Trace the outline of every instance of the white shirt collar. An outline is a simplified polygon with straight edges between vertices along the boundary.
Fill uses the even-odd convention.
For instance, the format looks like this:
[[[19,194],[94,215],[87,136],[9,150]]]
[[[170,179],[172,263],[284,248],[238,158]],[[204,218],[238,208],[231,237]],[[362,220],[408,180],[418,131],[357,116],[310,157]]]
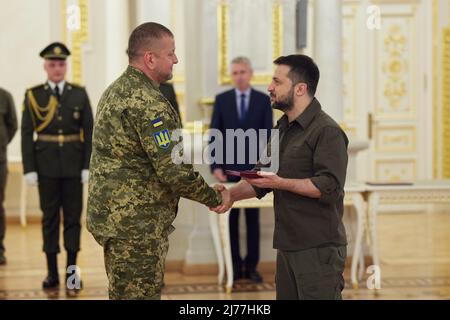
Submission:
[[[235,88],[235,90],[236,96],[240,98],[241,94],[244,94],[246,97],[247,99],[249,96],[251,91],[251,87],[248,88],[248,89],[242,92],[239,89]]]
[[[59,91],[61,95],[62,93],[64,88],[65,82],[65,80],[63,80],[56,85],[58,85]],[[56,83],[53,82],[49,80],[47,80],[48,83],[52,90],[54,91],[56,84]]]

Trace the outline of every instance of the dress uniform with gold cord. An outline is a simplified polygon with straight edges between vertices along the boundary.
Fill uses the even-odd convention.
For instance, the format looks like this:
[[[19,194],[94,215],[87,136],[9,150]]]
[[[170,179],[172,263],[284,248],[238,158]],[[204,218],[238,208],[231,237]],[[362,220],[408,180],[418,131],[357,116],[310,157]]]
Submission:
[[[59,286],[59,279],[57,263],[57,255],[60,251],[59,240],[59,230],[62,210],[64,246],[67,252],[67,267],[76,265],[77,254],[80,249],[80,221],[82,210],[82,185],[88,181],[89,171],[88,171],[92,145],[92,136],[93,120],[91,107],[86,90],[82,87],[69,83],[64,80],[67,69],[66,59],[71,53],[64,44],[56,42],[46,47],[39,55],[45,60],[44,67],[48,77],[46,82],[26,90],[23,108],[22,123],[22,153],[25,181],[30,185],[37,185],[39,190],[40,206],[43,213],[42,225],[43,239],[43,250],[46,254],[48,271],[48,275],[43,282],[43,288],[55,288]],[[80,282],[70,274],[66,274],[65,288],[76,290],[80,289]],[[75,279],[73,283],[69,283],[71,279]]]

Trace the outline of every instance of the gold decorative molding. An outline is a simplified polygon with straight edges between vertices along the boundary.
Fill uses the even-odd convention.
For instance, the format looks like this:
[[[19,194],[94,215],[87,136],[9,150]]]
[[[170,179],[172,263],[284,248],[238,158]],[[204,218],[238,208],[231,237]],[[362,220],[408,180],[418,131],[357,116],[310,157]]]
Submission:
[[[439,115],[438,92],[439,92],[438,87],[439,72],[438,65],[439,36],[439,21],[438,0],[432,0],[432,19],[433,23],[432,30],[432,49],[433,53],[432,66],[432,82],[433,92],[432,96],[433,110],[433,176],[435,179],[440,177],[439,171],[439,144],[440,140],[439,135],[439,120],[438,113]]]
[[[443,29],[442,38],[443,43],[442,50],[443,54],[442,61],[442,116],[441,115],[442,122],[442,170],[443,178],[450,178],[450,27]]]
[[[392,191],[377,191],[380,195],[380,203],[389,204],[401,204],[422,203],[426,204],[433,203],[446,203],[450,202],[450,191],[438,190],[407,190],[402,192],[398,191],[393,192]]]
[[[231,77],[229,72],[228,47],[229,34],[228,30],[229,24],[229,6],[228,1],[222,0],[218,7],[217,17],[218,35],[218,65],[219,69],[218,76],[218,82],[222,85],[226,85],[231,83]],[[282,4],[277,0],[272,7],[272,34],[273,56],[273,60],[282,55],[282,50],[283,44],[282,40],[283,36],[283,9]],[[272,74],[255,73],[255,72],[252,79],[252,84],[265,85],[270,83],[272,78]]]
[[[356,37],[356,14],[357,10],[354,3],[344,3],[343,26],[343,37],[342,41],[343,45],[343,75],[344,79],[343,83],[344,113],[344,121],[347,123],[356,121],[356,90],[357,86],[356,77],[356,70],[354,66],[354,60],[357,56],[356,51],[356,46],[357,42]],[[345,33],[346,27],[350,28],[351,39],[345,37],[346,31]],[[352,55],[349,57],[349,53]]]
[[[272,25],[273,35],[272,39],[273,45],[273,61],[277,58],[282,55],[283,25],[283,9],[281,3],[277,2],[273,5],[272,12]],[[268,82],[271,82],[272,76],[271,74]]]
[[[386,0],[374,2],[381,5],[383,23],[383,27],[375,35],[375,69],[376,73],[375,86],[375,97],[376,103],[374,112],[376,119],[391,120],[402,120],[415,121],[417,114],[417,96],[418,84],[421,78],[418,73],[416,62],[417,56],[417,40],[419,36],[417,29],[420,25],[417,6],[420,0],[408,0],[396,1],[394,7],[392,0],[387,1]]]
[[[71,65],[72,77],[72,82],[74,83],[81,84],[83,79],[82,72],[82,46],[84,42],[88,40],[88,0],[82,0],[70,1],[71,4],[77,4],[79,9],[80,17],[80,28],[77,30],[68,30],[67,25],[67,18],[68,0],[63,0],[62,4],[63,10],[63,14],[64,31],[63,33],[64,37],[64,41],[69,47],[72,53]]]
[[[398,181],[410,181],[415,180],[416,176],[416,159],[379,159],[375,161],[375,171],[377,180]]]
[[[398,154],[405,153],[410,153],[415,152],[417,147],[416,142],[416,127],[412,125],[395,125],[390,126],[377,126],[375,130],[376,152],[393,152]]]
[[[229,23],[228,12],[228,7],[225,3],[221,3],[218,8],[218,17],[217,15],[218,23],[218,54],[219,76],[219,83],[222,84],[226,83],[230,83],[230,77],[228,69],[228,28]]]
[[[403,77],[408,67],[407,60],[402,56],[406,50],[406,38],[404,34],[402,34],[400,26],[393,24],[389,30],[389,34],[384,38],[384,47],[389,55],[383,66],[383,72],[387,75],[388,79],[385,85],[384,92],[384,96],[388,99],[391,109],[397,109],[401,100],[405,97],[407,93],[405,81]]]
[[[199,105],[206,106],[213,106],[215,101],[215,99],[214,98],[210,98],[204,97],[199,100]]]

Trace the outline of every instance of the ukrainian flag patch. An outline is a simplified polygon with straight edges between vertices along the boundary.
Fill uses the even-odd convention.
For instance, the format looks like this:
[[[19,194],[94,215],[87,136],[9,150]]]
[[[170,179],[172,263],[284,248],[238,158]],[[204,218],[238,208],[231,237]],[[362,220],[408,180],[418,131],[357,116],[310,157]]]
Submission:
[[[167,149],[170,145],[171,139],[168,129],[164,129],[164,130],[157,132],[153,134],[155,142],[156,142],[157,146],[163,149]]]
[[[162,118],[157,118],[151,121],[151,122],[154,128],[155,126],[155,128],[161,126],[163,123],[161,119]]]

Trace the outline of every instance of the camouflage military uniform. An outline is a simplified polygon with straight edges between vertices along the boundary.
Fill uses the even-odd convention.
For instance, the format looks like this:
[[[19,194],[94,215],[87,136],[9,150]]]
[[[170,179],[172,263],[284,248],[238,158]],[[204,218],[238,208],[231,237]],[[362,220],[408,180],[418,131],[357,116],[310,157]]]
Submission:
[[[109,294],[111,299],[159,299],[164,271],[164,262],[168,247],[168,235],[174,230],[172,223],[175,219],[180,196],[211,206],[218,206],[221,202],[220,194],[208,186],[201,176],[193,170],[191,165],[183,164],[175,165],[170,156],[175,143],[170,141],[170,134],[181,126],[179,117],[158,89],[157,85],[147,78],[141,71],[130,66],[104,93],[99,103],[94,127],[93,148],[90,166],[91,170],[89,189],[87,224],[88,229],[99,243],[104,247],[105,263],[109,281]]]
[[[0,265],[6,263],[6,259],[4,255],[5,248],[3,242],[5,235],[6,223],[5,212],[3,204],[5,196],[5,191],[8,171],[7,168],[7,146],[13,138],[18,128],[16,113],[13,99],[10,93],[0,88]]]

